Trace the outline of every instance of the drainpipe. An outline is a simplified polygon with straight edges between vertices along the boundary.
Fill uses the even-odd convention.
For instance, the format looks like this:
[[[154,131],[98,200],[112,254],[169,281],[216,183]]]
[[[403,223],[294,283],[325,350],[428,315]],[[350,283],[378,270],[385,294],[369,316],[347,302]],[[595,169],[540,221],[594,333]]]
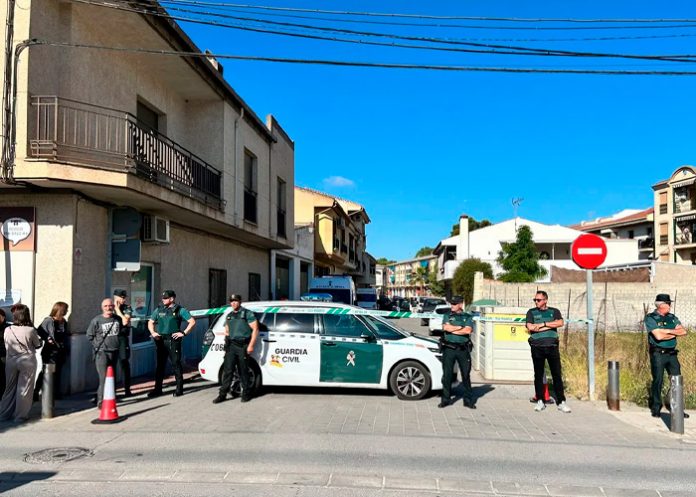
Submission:
[[[238,226],[241,224],[239,220],[238,201],[239,197],[238,190],[239,192],[238,177],[240,176],[238,173],[239,139],[239,121],[243,119],[245,114],[245,110],[242,106],[240,114],[234,121],[234,144],[233,189],[233,225]]]

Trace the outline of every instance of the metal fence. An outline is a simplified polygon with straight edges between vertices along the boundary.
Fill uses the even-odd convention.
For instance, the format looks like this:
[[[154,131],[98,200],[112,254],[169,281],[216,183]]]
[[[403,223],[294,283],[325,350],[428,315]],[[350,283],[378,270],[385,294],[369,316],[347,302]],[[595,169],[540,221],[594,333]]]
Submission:
[[[220,171],[169,138],[139,122],[136,117],[129,113],[55,96],[33,96],[31,100],[32,110],[29,121],[29,149],[31,157],[130,172],[151,182],[198,200],[206,204],[221,210],[224,205],[222,198],[222,176]]]

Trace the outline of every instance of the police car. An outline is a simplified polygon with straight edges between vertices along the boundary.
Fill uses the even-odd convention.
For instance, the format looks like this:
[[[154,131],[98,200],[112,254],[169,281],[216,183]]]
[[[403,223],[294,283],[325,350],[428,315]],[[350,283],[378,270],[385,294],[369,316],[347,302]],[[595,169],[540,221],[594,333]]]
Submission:
[[[252,357],[251,371],[254,387],[267,386],[317,386],[389,389],[402,400],[420,400],[431,391],[441,389],[442,365],[437,342],[432,339],[413,335],[396,327],[381,317],[365,315],[365,311],[353,306],[337,303],[276,301],[247,303],[244,307],[256,313],[260,331]],[[220,381],[224,354],[224,319],[231,307],[217,319],[204,338],[204,347],[210,347],[199,365],[201,378],[211,381]],[[232,389],[240,388],[235,380]]]

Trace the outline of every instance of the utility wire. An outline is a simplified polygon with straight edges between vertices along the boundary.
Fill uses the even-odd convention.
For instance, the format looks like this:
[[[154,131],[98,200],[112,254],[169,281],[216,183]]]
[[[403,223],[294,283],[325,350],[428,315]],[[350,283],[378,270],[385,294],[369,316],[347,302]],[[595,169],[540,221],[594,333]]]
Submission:
[[[221,2],[211,2],[196,0],[162,0],[162,3],[173,3],[173,1],[195,5],[200,5],[276,11],[307,12],[312,13],[340,15],[386,17],[430,19],[459,20],[494,21],[517,22],[556,22],[579,23],[652,23],[681,22],[696,23],[696,19],[683,18],[671,19],[640,19],[636,18],[618,19],[589,19],[567,18],[530,18],[496,17],[452,16],[440,16],[417,14],[360,12],[281,7],[264,6]]]
[[[27,43],[33,46],[46,46],[70,48],[104,50],[125,53],[143,54],[197,58],[271,62],[280,63],[374,68],[426,70],[463,72],[531,73],[554,74],[618,75],[673,76],[696,76],[696,71],[672,71],[660,70],[656,71],[634,70],[598,70],[576,69],[551,69],[529,68],[497,67],[467,66],[385,63],[312,59],[248,56],[225,54],[217,54],[202,52],[188,52],[167,50],[121,47],[113,47],[96,45],[47,41],[35,39]]]
[[[643,55],[569,51],[502,45],[474,43],[433,38],[392,35],[369,32],[320,27],[287,23],[278,23],[250,18],[242,18],[235,16],[225,16],[248,21],[275,24],[342,33],[355,35],[392,38],[413,41],[426,41],[436,43],[481,47],[489,49],[485,51],[477,50],[460,50],[469,53],[484,53],[488,54],[584,57],[611,58],[682,62],[695,62],[692,58],[696,56],[684,54],[668,55]],[[394,46],[398,48],[410,48],[414,46],[397,45],[392,43],[388,44],[323,37],[317,35],[297,34],[280,31],[249,27],[185,17],[170,15],[160,8],[155,10],[131,8],[108,3],[89,0],[70,0],[75,2],[148,15],[163,17],[170,19],[222,27],[290,36],[342,42],[390,46]],[[427,47],[418,46],[422,49]]]

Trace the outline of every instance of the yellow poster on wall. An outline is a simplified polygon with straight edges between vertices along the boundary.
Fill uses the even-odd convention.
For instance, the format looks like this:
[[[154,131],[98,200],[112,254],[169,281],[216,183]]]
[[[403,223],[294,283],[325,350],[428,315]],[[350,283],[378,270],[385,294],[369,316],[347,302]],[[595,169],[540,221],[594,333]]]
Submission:
[[[525,317],[518,314],[488,314],[485,318],[494,319],[499,318],[508,320],[511,319],[516,319],[520,322],[512,323],[493,323],[494,331],[494,340],[498,342],[502,341],[513,342],[527,342],[529,336],[525,324]]]

